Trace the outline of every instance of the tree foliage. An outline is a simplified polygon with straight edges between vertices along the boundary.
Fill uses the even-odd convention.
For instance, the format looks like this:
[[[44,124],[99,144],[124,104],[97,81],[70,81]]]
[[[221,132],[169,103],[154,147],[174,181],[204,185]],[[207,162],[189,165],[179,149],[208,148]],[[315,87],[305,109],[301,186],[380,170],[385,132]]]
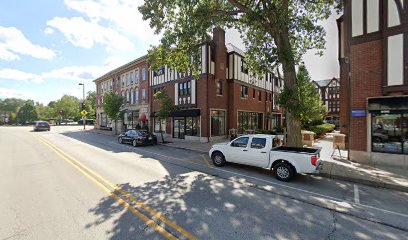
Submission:
[[[163,34],[160,45],[152,47],[149,53],[149,60],[154,71],[163,65],[167,65],[171,68],[180,71],[189,70],[196,74],[199,70],[199,53],[196,47],[208,39],[208,33],[213,27],[234,28],[239,31],[246,47],[246,61],[251,72],[255,74],[261,74],[267,71],[270,72],[280,65],[282,69],[285,82],[286,93],[291,96],[288,100],[288,105],[295,106],[300,102],[296,77],[295,67],[305,52],[311,49],[316,49],[319,54],[323,51],[325,43],[325,31],[317,22],[329,18],[333,6],[338,2],[334,0],[256,0],[252,1],[242,0],[156,0],[146,0],[139,10],[143,15],[144,20],[150,20],[150,25],[157,32]],[[287,117],[288,127],[288,144],[294,146],[301,146],[300,120],[289,108]]]
[[[153,98],[158,101],[159,101],[160,106],[158,110],[156,111],[155,116],[159,118],[161,120],[159,121],[165,120],[169,117],[171,112],[178,111],[179,109],[178,107],[174,105],[174,101],[169,97],[166,91],[158,91],[158,92],[154,94]],[[163,143],[164,141],[163,132],[161,128],[162,128],[162,124],[160,124],[160,131],[162,139]]]
[[[18,111],[16,118],[18,123],[23,124],[31,123],[37,120],[38,120],[38,114],[36,109],[32,100],[29,100],[24,103],[24,104]]]
[[[116,126],[117,120],[121,119],[123,116],[122,109],[125,102],[125,98],[120,95],[116,95],[114,91],[109,91],[104,93],[103,98],[103,107],[104,111],[106,114],[110,119],[114,120],[115,124],[115,134],[116,132]]]
[[[278,103],[286,109],[290,109],[295,116],[301,120],[302,127],[306,127],[310,125],[310,123],[322,121],[326,113],[326,109],[315,86],[312,81],[306,68],[304,65],[299,65],[297,74],[298,86],[299,104],[295,106],[288,105],[289,99],[291,96],[285,88],[279,95]]]

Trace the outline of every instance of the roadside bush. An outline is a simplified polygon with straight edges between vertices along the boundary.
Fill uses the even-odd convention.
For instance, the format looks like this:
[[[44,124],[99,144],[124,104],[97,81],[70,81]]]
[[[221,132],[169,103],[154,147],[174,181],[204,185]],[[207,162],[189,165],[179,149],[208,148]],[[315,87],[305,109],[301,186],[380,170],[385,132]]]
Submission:
[[[326,124],[328,123],[314,126],[310,126],[307,130],[311,131],[315,133],[316,133],[316,137],[319,138],[325,135],[326,133],[334,131],[335,127],[335,125],[333,124]]]

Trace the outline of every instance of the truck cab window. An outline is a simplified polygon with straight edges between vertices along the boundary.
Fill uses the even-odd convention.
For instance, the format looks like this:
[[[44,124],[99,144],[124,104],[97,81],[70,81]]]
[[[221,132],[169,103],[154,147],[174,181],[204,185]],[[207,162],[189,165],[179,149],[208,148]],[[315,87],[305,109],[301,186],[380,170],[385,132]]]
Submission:
[[[251,147],[252,148],[257,149],[261,149],[265,148],[266,144],[266,138],[254,138],[256,137],[252,138]]]
[[[230,146],[233,147],[240,147],[245,148],[247,146],[249,139],[249,137],[243,137],[239,138],[233,141]]]

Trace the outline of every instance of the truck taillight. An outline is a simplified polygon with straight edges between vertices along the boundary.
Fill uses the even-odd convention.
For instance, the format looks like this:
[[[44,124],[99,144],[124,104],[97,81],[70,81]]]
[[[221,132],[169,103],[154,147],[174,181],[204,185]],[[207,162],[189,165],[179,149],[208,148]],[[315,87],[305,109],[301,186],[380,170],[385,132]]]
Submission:
[[[311,159],[311,164],[314,166],[316,166],[317,160],[317,156],[312,156]]]

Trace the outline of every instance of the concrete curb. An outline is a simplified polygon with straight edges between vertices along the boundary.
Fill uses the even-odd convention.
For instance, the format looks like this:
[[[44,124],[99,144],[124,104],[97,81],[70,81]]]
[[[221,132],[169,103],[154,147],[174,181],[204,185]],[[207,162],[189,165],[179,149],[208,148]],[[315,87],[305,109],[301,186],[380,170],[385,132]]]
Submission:
[[[340,180],[350,182],[356,183],[369,186],[388,189],[395,190],[403,192],[408,192],[408,187],[399,185],[398,184],[394,184],[378,181],[374,181],[366,179],[355,178],[343,176],[341,175],[325,173],[322,172],[315,176],[319,176],[327,178]],[[208,152],[193,149],[177,146],[171,146],[166,144],[160,143],[157,144],[160,145],[175,148],[197,152],[208,155]]]
[[[165,143],[158,143],[158,145],[166,146],[169,147],[181,149],[186,150],[198,152],[202,154],[208,154],[208,152],[195,149],[193,149],[177,146],[172,146],[168,145]]]
[[[386,182],[368,180],[366,179],[352,178],[339,175],[330,174],[326,173],[320,173],[316,176],[321,176],[327,178],[335,179],[345,181],[351,182],[374,187],[395,190],[403,192],[408,192],[408,187],[395,184],[386,183]]]

